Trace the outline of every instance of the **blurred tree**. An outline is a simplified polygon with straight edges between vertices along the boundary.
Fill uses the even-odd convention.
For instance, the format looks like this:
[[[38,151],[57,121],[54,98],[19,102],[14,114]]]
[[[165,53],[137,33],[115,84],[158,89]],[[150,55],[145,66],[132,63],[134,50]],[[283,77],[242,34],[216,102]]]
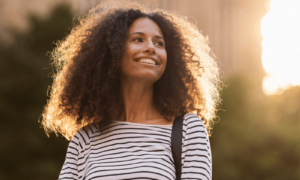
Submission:
[[[47,52],[52,50],[54,46],[54,42],[61,39],[70,32],[72,24],[73,15],[69,6],[62,4],[55,7],[50,15],[48,19],[41,19],[34,15],[29,15],[30,31],[21,33],[14,33],[15,43],[11,46],[6,46],[4,42],[0,42],[0,58],[1,62],[0,71],[0,117],[1,121],[0,132],[0,150],[1,158],[0,179],[57,179],[58,175],[63,163],[68,142],[61,137],[59,138],[52,137],[48,138],[38,122],[40,116],[46,103],[47,95],[46,97],[47,87],[52,84],[52,79],[48,77],[52,70],[49,63],[49,59],[46,55]]]
[[[268,96],[263,95],[261,89],[261,79],[251,77],[248,75],[239,74],[229,78],[228,82],[229,86],[224,89],[222,110],[219,114],[221,121],[215,125],[213,134],[211,138],[213,166],[213,180],[271,180],[296,180],[300,179],[300,136],[298,132],[300,128],[300,87],[295,87],[285,91],[282,95]]]

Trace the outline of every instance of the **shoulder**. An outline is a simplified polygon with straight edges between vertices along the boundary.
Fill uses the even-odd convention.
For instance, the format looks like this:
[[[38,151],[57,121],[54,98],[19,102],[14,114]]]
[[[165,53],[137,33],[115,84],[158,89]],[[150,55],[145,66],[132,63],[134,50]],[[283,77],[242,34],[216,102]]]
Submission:
[[[192,113],[188,113],[184,115],[183,120],[183,125],[189,127],[197,126],[202,129],[206,129],[204,124],[200,117],[199,118],[196,114]]]
[[[211,179],[211,166],[212,168],[211,161],[212,163],[210,145],[209,140],[205,126],[200,117],[193,113],[189,113],[184,116],[183,128],[186,128],[183,132],[182,158],[182,165],[183,163],[182,172],[182,179]]]
[[[78,130],[75,134],[71,142],[72,143],[74,143],[82,149],[84,149],[84,147],[90,145],[91,140],[96,134],[100,132],[99,128],[97,126],[93,125],[88,125],[90,126],[86,126]]]
[[[200,135],[204,137],[208,136],[207,130],[205,125],[201,119],[201,118],[196,115],[197,114],[191,113],[187,113],[189,114],[185,114],[183,118],[183,136],[189,135],[192,134],[196,134]]]

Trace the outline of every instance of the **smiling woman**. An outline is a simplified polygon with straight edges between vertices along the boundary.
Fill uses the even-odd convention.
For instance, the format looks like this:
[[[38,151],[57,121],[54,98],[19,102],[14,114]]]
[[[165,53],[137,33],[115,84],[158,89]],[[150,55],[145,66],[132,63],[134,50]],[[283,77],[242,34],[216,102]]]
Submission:
[[[182,17],[160,10],[148,10],[138,4],[118,1],[117,3],[104,3],[91,10],[89,14],[80,20],[80,24],[74,27],[71,32],[63,41],[59,42],[57,47],[52,54],[53,64],[57,70],[51,92],[51,96],[43,114],[43,125],[47,134],[51,132],[60,133],[68,139],[72,139],[69,146],[65,162],[60,175],[60,179],[175,179],[175,168],[170,144],[171,138],[172,125],[175,117],[183,117],[182,145],[181,164],[182,170],[181,179],[211,179],[211,155],[208,135],[213,123],[217,106],[220,100],[219,95],[220,83],[218,75],[218,69],[207,44],[207,39],[202,36],[193,24],[189,23]]]
[[[123,74],[122,78],[123,78],[122,82],[126,83],[123,81],[129,81],[130,79],[134,82],[136,82],[141,85],[144,82],[152,85],[161,77],[164,72],[167,62],[167,54],[164,41],[163,35],[160,29],[156,23],[152,20],[148,18],[140,18],[135,20],[131,26],[128,30],[128,35],[125,44],[124,57],[121,65]]]

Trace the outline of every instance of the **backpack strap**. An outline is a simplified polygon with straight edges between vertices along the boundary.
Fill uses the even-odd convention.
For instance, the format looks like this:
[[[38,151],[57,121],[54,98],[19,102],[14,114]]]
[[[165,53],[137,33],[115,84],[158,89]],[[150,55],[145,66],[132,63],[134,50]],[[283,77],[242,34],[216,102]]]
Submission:
[[[175,167],[176,176],[176,180],[181,180],[181,171],[182,167],[181,163],[182,145],[182,134],[183,120],[183,116],[176,116],[173,122],[171,138],[171,145],[172,153],[174,161]]]

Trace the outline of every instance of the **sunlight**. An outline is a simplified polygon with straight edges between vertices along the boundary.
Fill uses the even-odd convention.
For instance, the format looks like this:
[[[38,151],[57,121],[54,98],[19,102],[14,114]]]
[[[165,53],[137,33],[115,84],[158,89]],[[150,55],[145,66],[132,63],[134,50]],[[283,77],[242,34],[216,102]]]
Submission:
[[[262,45],[263,49],[262,54],[262,62],[263,66],[267,73],[266,77],[263,80],[263,90],[266,95],[280,94],[286,89],[292,86],[300,86],[300,0],[271,0],[269,5],[270,11],[262,18],[261,23],[261,30],[263,37]]]

